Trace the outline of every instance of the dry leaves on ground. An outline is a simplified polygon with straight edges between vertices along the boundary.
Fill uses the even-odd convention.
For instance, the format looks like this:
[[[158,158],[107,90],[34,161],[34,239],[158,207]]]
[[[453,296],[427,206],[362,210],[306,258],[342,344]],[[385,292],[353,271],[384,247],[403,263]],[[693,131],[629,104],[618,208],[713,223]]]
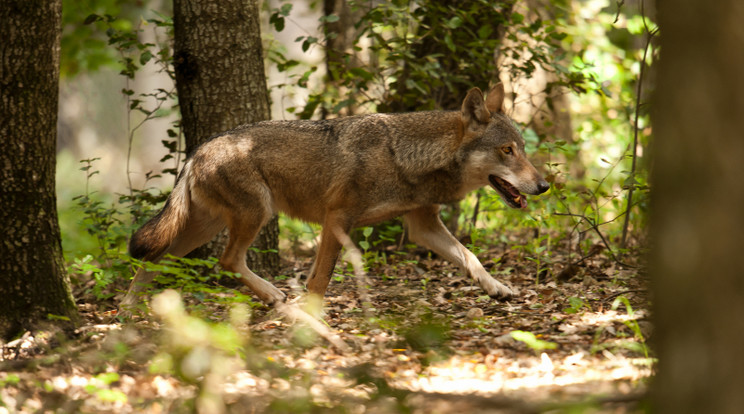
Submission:
[[[478,255],[491,273],[518,290],[517,296],[506,302],[493,301],[448,263],[421,251],[403,254],[391,251],[366,254],[367,278],[362,284],[347,265],[341,262],[324,303],[323,319],[351,349],[341,353],[308,329],[261,305],[253,310],[249,318],[236,318],[229,306],[201,300],[196,308],[201,318],[184,316],[176,322],[153,316],[126,325],[100,323],[105,317],[98,303],[79,304],[89,321],[73,339],[26,336],[3,346],[0,377],[0,412],[187,412],[195,408],[202,412],[408,412],[420,413],[481,412],[540,412],[584,407],[592,411],[635,412],[654,368],[644,341],[651,335],[645,280],[637,268],[622,267],[604,255],[596,254],[571,267],[569,255],[558,247],[543,259],[546,269],[536,281],[534,261],[526,260],[524,253],[501,244]],[[303,302],[297,277],[310,271],[311,259],[297,259],[286,270],[287,278],[274,282],[296,301]]]

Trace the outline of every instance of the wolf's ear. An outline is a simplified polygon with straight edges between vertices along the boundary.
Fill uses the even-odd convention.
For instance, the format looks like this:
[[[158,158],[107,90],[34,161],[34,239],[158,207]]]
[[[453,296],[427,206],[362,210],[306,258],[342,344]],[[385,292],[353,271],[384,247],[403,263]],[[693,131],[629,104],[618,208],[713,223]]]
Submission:
[[[480,89],[476,87],[469,90],[463,102],[461,110],[461,115],[463,123],[466,127],[470,127],[474,123],[486,124],[489,122],[491,114],[484,103],[484,98]]]
[[[505,95],[504,87],[502,83],[500,82],[489,90],[488,95],[486,99],[486,108],[492,113],[504,113],[503,103]]]

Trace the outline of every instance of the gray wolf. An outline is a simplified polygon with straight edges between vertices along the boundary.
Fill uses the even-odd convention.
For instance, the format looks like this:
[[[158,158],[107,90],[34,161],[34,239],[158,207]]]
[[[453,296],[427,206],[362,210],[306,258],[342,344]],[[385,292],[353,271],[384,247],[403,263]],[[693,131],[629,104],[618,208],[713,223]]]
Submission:
[[[549,185],[526,157],[523,138],[503,110],[504,90],[500,83],[489,91],[487,99],[477,87],[469,91],[459,111],[428,111],[398,114],[370,114],[327,120],[266,121],[238,127],[215,137],[198,148],[184,166],[176,185],[162,210],[133,235],[129,247],[131,256],[155,262],[167,254],[182,256],[209,241],[226,226],[229,231],[228,243],[219,261],[222,268],[242,275],[241,281],[267,304],[285,301],[285,294],[249,269],[245,261],[247,250],[263,225],[278,211],[303,220],[323,224],[316,259],[307,282],[308,292],[322,297],[326,291],[341,248],[351,229],[402,216],[411,240],[430,249],[458,266],[493,298],[509,298],[513,290],[491,277],[475,256],[448,231],[439,218],[439,205],[460,200],[470,191],[488,184],[499,193],[508,206],[524,209],[527,205],[525,193],[535,195],[548,191]],[[121,305],[125,307],[136,303],[144,285],[152,281],[154,274],[140,269],[135,276]]]

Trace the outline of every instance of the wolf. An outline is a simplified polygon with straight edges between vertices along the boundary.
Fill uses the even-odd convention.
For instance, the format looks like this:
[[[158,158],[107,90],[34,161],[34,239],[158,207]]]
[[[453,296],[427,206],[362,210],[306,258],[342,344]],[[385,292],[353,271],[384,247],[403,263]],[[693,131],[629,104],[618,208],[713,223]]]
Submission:
[[[448,231],[439,218],[440,205],[463,199],[468,192],[489,185],[500,194],[506,204],[514,208],[527,208],[526,194],[539,195],[551,187],[526,157],[524,139],[503,108],[505,91],[500,82],[484,96],[479,88],[468,91],[459,111],[426,111],[397,114],[368,114],[325,120],[268,121],[242,126],[213,137],[197,149],[186,163],[163,209],[133,235],[128,249],[132,257],[156,262],[166,255],[183,256],[210,240],[225,227],[229,230],[228,242],[219,262],[223,269],[240,274],[243,282],[266,304],[286,301],[284,293],[248,268],[245,260],[247,251],[259,231],[277,211],[292,217],[322,225],[317,255],[307,281],[308,292],[321,297],[325,294],[340,251],[351,229],[402,216],[410,239],[457,265],[493,298],[505,299],[514,295],[513,291],[490,275],[475,256]],[[132,306],[156,274],[141,269],[135,274],[121,307]]]

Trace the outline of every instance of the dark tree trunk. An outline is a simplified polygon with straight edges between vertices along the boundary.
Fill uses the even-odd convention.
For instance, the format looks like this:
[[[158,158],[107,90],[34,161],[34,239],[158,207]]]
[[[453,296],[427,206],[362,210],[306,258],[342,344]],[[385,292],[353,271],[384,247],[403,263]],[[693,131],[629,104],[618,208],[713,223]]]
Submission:
[[[192,0],[174,0],[174,15],[175,45],[174,56],[177,87],[182,116],[182,125],[189,154],[215,134],[246,124],[270,119],[269,97],[266,84],[257,0],[226,0],[214,1]],[[261,232],[253,246],[262,251],[273,250],[268,253],[249,252],[248,262],[254,271],[273,272],[278,269],[278,225],[275,217]],[[219,257],[224,248],[225,238],[224,232],[216,240],[200,249],[195,254],[202,257],[211,256]]]
[[[742,162],[744,155],[744,36],[743,28],[744,10],[741,0],[721,0],[713,2],[686,0],[658,0],[657,9],[661,32],[661,59],[657,74],[658,88],[654,102],[655,156],[652,226],[654,241],[652,265],[659,371],[655,382],[655,413],[744,413],[744,262],[741,257],[744,244],[744,186],[742,182]]]
[[[48,314],[68,318],[73,326],[78,320],[78,313],[70,290],[68,278],[64,270],[56,206],[55,189],[56,128],[58,103],[59,53],[61,26],[61,0],[5,0],[0,3],[0,102],[0,227],[2,234],[0,245],[0,338],[8,338],[22,331],[35,328],[49,320]]]
[[[362,28],[354,26],[365,14],[361,8],[351,6],[347,0],[323,0],[324,17],[328,17],[332,15],[338,16],[338,20],[332,22],[326,21],[322,24],[325,36],[325,60],[328,83],[333,84],[340,78],[341,72],[356,67],[358,60],[347,60],[345,55],[354,53],[353,48]],[[353,103],[344,108],[343,115],[355,115],[356,107]],[[321,106],[321,118],[326,119],[330,114],[326,106]]]

